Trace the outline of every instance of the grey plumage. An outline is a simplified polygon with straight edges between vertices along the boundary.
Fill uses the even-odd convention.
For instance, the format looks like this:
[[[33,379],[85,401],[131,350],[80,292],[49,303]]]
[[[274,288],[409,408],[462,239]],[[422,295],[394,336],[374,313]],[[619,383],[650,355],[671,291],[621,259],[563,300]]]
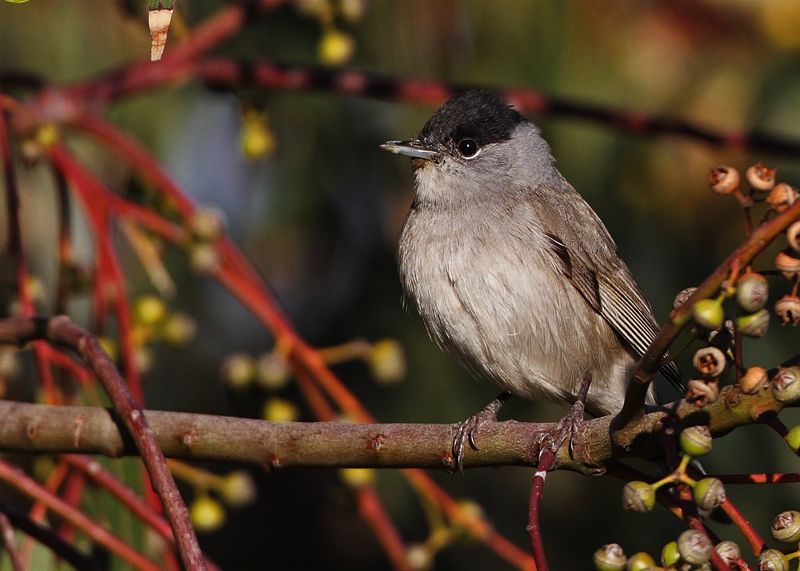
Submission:
[[[593,375],[586,408],[594,414],[612,414],[621,408],[629,372],[657,333],[658,327],[650,307],[623,261],[617,256],[615,244],[597,215],[556,169],[549,147],[535,127],[488,90],[472,90],[452,98],[428,121],[417,140],[387,143],[384,148],[413,158],[417,194],[400,238],[398,255],[401,280],[409,302],[418,311],[432,338],[476,375],[486,378],[506,390],[526,398],[573,402],[585,373]],[[678,370],[672,363],[662,371],[674,382],[681,383]]]

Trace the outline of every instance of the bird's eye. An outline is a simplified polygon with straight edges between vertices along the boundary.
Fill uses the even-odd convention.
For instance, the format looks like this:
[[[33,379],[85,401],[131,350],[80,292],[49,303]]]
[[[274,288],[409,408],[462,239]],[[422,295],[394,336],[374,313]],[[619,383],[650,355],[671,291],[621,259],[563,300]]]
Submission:
[[[472,139],[466,138],[468,139],[463,139],[458,143],[457,148],[458,152],[465,158],[471,158],[475,156],[480,149],[476,141]]]

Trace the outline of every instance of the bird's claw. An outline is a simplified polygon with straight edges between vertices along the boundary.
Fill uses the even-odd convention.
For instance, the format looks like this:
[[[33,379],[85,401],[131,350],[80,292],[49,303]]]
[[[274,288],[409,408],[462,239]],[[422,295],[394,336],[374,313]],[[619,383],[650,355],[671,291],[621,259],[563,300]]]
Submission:
[[[455,433],[452,443],[452,453],[457,471],[463,475],[463,460],[467,445],[474,450],[479,450],[476,440],[479,431],[485,425],[497,422],[497,416],[504,402],[510,397],[510,393],[503,393],[477,413],[454,425]]]

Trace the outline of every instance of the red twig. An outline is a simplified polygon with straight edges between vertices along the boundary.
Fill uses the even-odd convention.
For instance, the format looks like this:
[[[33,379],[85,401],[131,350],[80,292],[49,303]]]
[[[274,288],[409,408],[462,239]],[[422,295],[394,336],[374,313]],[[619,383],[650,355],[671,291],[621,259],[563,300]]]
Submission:
[[[800,482],[800,473],[755,473],[753,474],[722,474],[713,476],[719,479],[725,484],[771,484],[794,483]]]
[[[546,558],[541,530],[540,515],[540,508],[543,495],[544,486],[548,471],[551,467],[555,459],[555,452],[549,447],[544,450],[540,456],[536,471],[533,477],[529,499],[528,522],[527,528],[537,568],[541,571],[546,571],[549,569]]]
[[[740,531],[748,543],[755,556],[758,556],[766,546],[765,542],[749,522],[733,503],[727,500],[720,506],[723,510],[731,519]]]
[[[95,542],[105,547],[138,569],[149,571],[158,571],[160,567],[145,557],[78,510],[70,506],[54,494],[46,490],[18,468],[12,466],[0,459],[0,480],[4,481],[22,493],[43,503],[50,510],[69,521]]]
[[[0,533],[6,552],[9,556],[13,571],[23,571],[24,567],[17,546],[14,531],[8,518],[4,513],[0,512]]]
[[[374,487],[370,486],[362,486],[356,492],[357,503],[361,517],[369,523],[386,553],[394,569],[400,571],[411,571],[406,555],[406,549],[401,537],[392,521],[389,517]]]

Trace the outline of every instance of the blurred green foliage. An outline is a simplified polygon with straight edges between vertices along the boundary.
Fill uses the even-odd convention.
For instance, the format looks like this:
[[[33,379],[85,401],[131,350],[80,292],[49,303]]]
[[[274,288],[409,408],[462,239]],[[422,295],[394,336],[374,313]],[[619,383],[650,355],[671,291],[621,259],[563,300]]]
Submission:
[[[407,349],[409,378],[401,385],[377,386],[360,362],[338,366],[337,372],[381,421],[454,422],[474,412],[494,396],[495,388],[474,380],[431,344],[416,316],[403,312],[392,252],[412,194],[411,170],[406,162],[378,150],[379,142],[415,135],[433,109],[322,93],[274,92],[219,93],[191,84],[135,96],[108,109],[111,119],[157,154],[174,177],[198,201],[218,205],[227,215],[231,233],[278,294],[300,332],[316,345],[325,346],[356,338],[398,337]],[[492,86],[530,86],[579,101],[680,118],[722,129],[759,129],[799,138],[800,74],[800,3],[789,0],[672,2],[410,1],[366,1],[362,18],[336,24],[356,39],[352,66],[388,74]],[[743,168],[760,159],[778,167],[781,180],[800,183],[798,157],[757,156],[676,137],[638,137],[588,123],[545,115],[537,118],[564,174],[601,215],[662,319],[676,292],[703,279],[743,237],[737,204],[707,192],[706,171],[719,162]],[[332,471],[296,471],[259,476],[259,504],[231,515],[224,529],[201,539],[210,556],[225,569],[385,569],[388,564],[366,525],[358,518],[352,497]],[[26,70],[58,83],[73,82],[149,54],[144,0],[126,12],[122,2],[36,0],[18,6],[0,2],[0,72]],[[226,395],[217,372],[226,354],[235,351],[264,352],[272,346],[270,336],[218,286],[192,276],[178,251],[167,257],[181,294],[173,303],[199,320],[199,337],[185,353],[158,351],[155,371],[147,378],[148,406],[154,408],[258,416],[259,395]],[[645,515],[621,511],[620,481],[560,473],[548,479],[543,518],[545,542],[553,569],[589,568],[593,551],[606,542],[620,542],[629,554],[644,549],[655,555],[683,526],[663,509]],[[267,14],[218,51],[233,57],[316,64],[323,25],[308,13],[310,0]],[[465,477],[433,474],[454,496],[475,498],[498,530],[526,548],[525,517],[530,470],[508,469],[470,471]],[[705,463],[710,471],[731,472],[796,470],[796,464],[779,438],[765,428],[751,427],[717,441]],[[52,284],[52,225],[43,222],[52,210],[52,195],[45,176],[35,170],[22,175],[26,241],[34,270]],[[424,541],[427,527],[417,499],[397,473],[384,470],[377,483],[406,541]],[[800,498],[792,487],[729,488],[729,495],[764,533],[776,512],[795,506]],[[278,146],[271,156],[255,163],[242,157],[239,144],[242,103],[265,109]],[[770,367],[797,351],[797,333],[780,329],[774,319],[768,340],[747,344],[745,362]],[[76,138],[67,141],[103,180],[124,193],[131,183],[128,170],[96,147]],[[437,556],[435,569],[500,569],[505,564],[477,544],[458,544]],[[225,4],[217,0],[179,1],[179,17],[167,46]],[[558,406],[516,400],[503,411],[506,418],[552,420],[564,412]],[[152,291],[136,260],[129,255],[128,273],[134,293]],[[78,231],[82,257],[91,257],[86,229]],[[739,540],[733,528],[719,528],[720,536]],[[768,254],[757,267],[770,266]],[[284,396],[299,397],[291,387]]]

